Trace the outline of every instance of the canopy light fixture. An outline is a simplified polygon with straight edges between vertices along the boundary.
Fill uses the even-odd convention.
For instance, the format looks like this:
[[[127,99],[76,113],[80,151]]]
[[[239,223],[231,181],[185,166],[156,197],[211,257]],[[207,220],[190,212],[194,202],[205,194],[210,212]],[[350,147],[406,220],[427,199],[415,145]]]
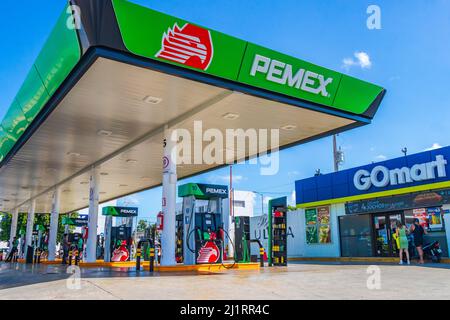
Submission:
[[[89,183],[90,182],[84,181],[80,182],[81,185],[85,185]]]
[[[68,189],[66,189],[61,192],[66,193],[70,192],[70,190]]]
[[[81,155],[80,153],[72,152],[67,152],[68,157],[69,156],[78,157]]]
[[[137,163],[137,160],[133,159],[127,159],[126,162],[130,164]]]
[[[112,135],[113,133],[112,131],[106,130],[99,130],[97,133],[98,136],[108,137]]]
[[[102,191],[104,192],[99,192],[99,194],[106,194],[106,192]]]
[[[297,126],[295,125],[293,125],[289,124],[291,125],[286,125],[281,127],[281,129],[288,131],[291,131],[297,128]]]
[[[126,184],[120,184],[119,187],[128,187],[128,185]]]
[[[147,96],[145,97],[144,97],[143,101],[149,104],[151,104],[155,105],[160,103],[164,100],[161,98],[160,98],[152,96]]]
[[[235,120],[239,118],[239,114],[233,113],[227,113],[225,114],[221,117],[227,120]]]
[[[101,172],[100,175],[103,176],[107,176],[110,174],[106,172]]]

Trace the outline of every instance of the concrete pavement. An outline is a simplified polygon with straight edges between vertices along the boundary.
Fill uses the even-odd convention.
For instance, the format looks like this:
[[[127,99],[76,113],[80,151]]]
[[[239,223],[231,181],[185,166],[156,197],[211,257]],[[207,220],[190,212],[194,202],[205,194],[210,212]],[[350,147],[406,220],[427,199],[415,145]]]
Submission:
[[[374,279],[373,268],[368,274],[368,264],[329,263],[317,262],[292,263],[286,268],[265,268],[258,271],[231,271],[209,274],[184,273],[180,274],[160,274],[152,275],[147,272],[139,272],[127,269],[81,269],[80,288],[76,289],[71,275],[66,273],[66,266],[29,266],[21,264],[0,264],[0,299],[186,299],[222,299],[229,300],[254,299],[450,299],[450,265],[438,264],[402,266],[391,264],[378,264],[375,271],[379,268],[381,289],[368,289],[367,282],[373,288]]]

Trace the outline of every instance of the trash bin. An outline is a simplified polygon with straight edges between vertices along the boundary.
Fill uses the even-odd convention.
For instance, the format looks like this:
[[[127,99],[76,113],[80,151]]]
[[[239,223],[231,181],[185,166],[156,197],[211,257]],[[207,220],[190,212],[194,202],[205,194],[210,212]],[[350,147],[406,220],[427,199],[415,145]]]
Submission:
[[[32,264],[33,262],[34,248],[33,246],[29,246],[27,247],[26,256],[26,261],[24,261],[28,264]]]

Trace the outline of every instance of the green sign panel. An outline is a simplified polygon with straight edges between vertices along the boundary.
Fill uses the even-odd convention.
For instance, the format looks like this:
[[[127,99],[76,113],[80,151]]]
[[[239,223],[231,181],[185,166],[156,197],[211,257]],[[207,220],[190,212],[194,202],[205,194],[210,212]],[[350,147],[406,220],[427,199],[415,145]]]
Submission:
[[[239,81],[247,84],[292,96],[324,105],[331,106],[336,95],[342,74],[315,65],[254,44],[249,43],[244,58],[241,71],[239,77]]]
[[[134,54],[185,67],[228,79],[236,80],[247,42],[241,40],[216,31],[208,29],[178,18],[155,11],[123,0],[113,0],[114,8],[124,43],[127,49]]]
[[[222,198],[228,198],[228,186],[219,185],[205,184],[189,183],[184,185],[179,186],[178,191],[178,196],[181,197],[194,196],[199,199]]]
[[[127,49],[134,54],[206,73],[308,101],[329,107],[356,114],[364,114],[384,88],[380,87],[278,52],[196,25],[184,20],[137,5],[125,0],[113,0],[114,8],[123,40]]]
[[[108,216],[119,217],[133,217],[138,216],[138,208],[130,207],[119,207],[107,206],[109,207],[104,207],[102,210],[102,215]]]

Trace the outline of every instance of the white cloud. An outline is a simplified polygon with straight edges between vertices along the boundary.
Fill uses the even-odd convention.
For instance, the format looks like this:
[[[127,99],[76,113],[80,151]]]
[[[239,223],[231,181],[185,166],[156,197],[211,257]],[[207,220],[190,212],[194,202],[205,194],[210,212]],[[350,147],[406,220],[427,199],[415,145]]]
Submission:
[[[376,161],[383,161],[387,159],[388,158],[384,155],[380,154],[381,155],[377,155],[375,158]]]
[[[350,58],[348,57],[343,59],[343,65],[342,67],[347,70],[348,70],[353,66],[358,66],[363,69],[370,69],[372,65],[372,63],[370,57],[366,52],[362,51],[358,51],[354,53],[354,58]]]
[[[299,171],[293,170],[295,171],[290,171],[287,173],[289,177],[292,177],[297,176],[301,173]]]
[[[294,189],[291,194],[290,201],[288,201],[288,205],[295,206],[296,206],[296,192]]]
[[[428,151],[438,149],[443,147],[438,143],[433,143],[431,147],[425,149],[424,151]]]

